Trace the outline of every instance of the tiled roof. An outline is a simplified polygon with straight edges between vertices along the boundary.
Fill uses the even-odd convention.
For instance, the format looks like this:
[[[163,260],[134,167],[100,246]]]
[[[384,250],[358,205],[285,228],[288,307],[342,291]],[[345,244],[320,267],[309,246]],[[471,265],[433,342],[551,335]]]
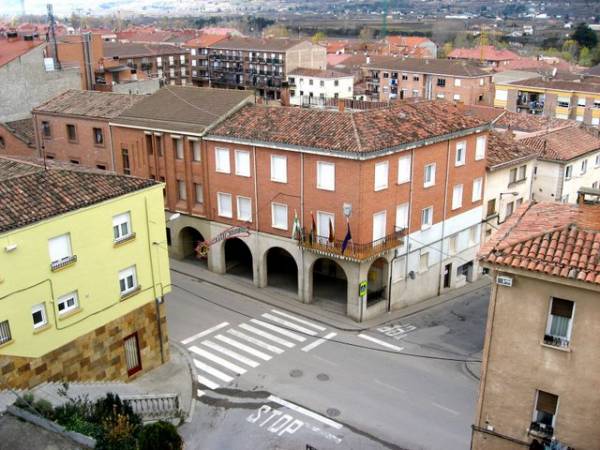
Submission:
[[[22,39],[12,41],[6,39],[0,38],[0,67],[25,54],[34,48],[43,44],[45,42],[38,40],[30,41],[26,41]]]
[[[365,64],[364,68],[373,69],[379,69],[423,73],[444,75],[464,77],[473,77],[490,76],[490,74],[474,64],[466,62],[440,59],[401,58],[395,57],[380,57],[372,60],[370,64]]]
[[[567,72],[573,72],[577,67],[560,58],[552,59],[539,59],[535,57],[530,57],[526,58],[524,57],[519,59],[504,61],[494,70],[498,71],[521,70],[550,72],[555,68],[560,71]]]
[[[245,91],[226,89],[206,88],[186,86],[165,86],[158,91],[148,96],[144,96],[143,100],[137,103],[110,122],[119,125],[139,126],[151,129],[163,129],[176,130],[180,132],[201,133],[208,127],[218,122],[229,113],[245,103],[252,100],[254,95],[251,91]]]
[[[349,74],[332,70],[324,70],[304,68],[297,68],[287,74],[290,76],[302,76],[320,78],[332,78],[349,77]]]
[[[566,161],[576,158],[596,150],[600,150],[600,139],[584,128],[573,126],[563,128],[540,135],[522,139],[521,142],[536,151],[542,159]]]
[[[509,267],[563,278],[591,283],[600,284],[600,205],[572,205],[557,203],[529,203],[521,206],[482,247],[479,256],[485,262],[502,267]]]
[[[533,132],[553,130],[569,126],[577,126],[576,122],[568,120],[551,118],[546,116],[511,112],[500,108],[481,105],[463,105],[458,106],[463,110],[464,114],[471,116],[478,117],[483,120],[490,121],[494,121],[494,127],[497,128],[530,133]]]
[[[153,44],[135,43],[113,42],[103,42],[104,54],[105,58],[120,58],[118,59],[130,58],[149,57],[167,55],[172,55],[187,54],[186,50],[174,45],[166,44]]]
[[[45,169],[41,166],[29,163],[18,162],[10,159],[0,158],[0,228],[0,232],[5,232],[91,205],[157,184],[157,182],[152,180],[104,173],[54,168]]]
[[[210,46],[211,48],[220,49],[256,51],[273,51],[282,52],[304,41],[300,40],[284,38],[276,38],[264,39],[233,36],[228,36],[227,38],[216,43]]]
[[[7,122],[3,124],[13,135],[28,145],[33,146],[35,142],[34,132],[33,125],[33,120],[30,116],[30,118]]]
[[[393,45],[413,47],[432,41],[427,37],[411,36],[389,36],[386,38],[389,43]]]
[[[453,103],[441,101],[431,101],[409,104],[398,104],[391,107],[354,112],[344,112],[309,109],[269,107],[263,106],[246,106],[210,131],[210,136],[222,138],[230,138],[252,142],[275,143],[293,147],[307,148],[347,153],[367,153],[420,142],[420,141],[461,131],[486,126],[485,121],[472,117],[466,117]]]
[[[473,48],[459,48],[452,50],[448,56],[448,58],[481,60],[488,61],[502,61],[518,59],[521,57],[517,54],[506,49],[497,49],[492,45]]]
[[[600,77],[600,64],[598,64],[586,70],[584,73],[589,76],[593,76]]]
[[[75,90],[68,90],[61,94],[34,108],[33,112],[82,116],[107,119],[114,118],[127,109],[145,98],[141,95],[137,95],[95,91]]]
[[[555,79],[547,79],[540,77],[518,81],[510,83],[508,84],[521,87],[529,87],[551,89],[575,92],[581,92],[600,93],[600,82],[594,77],[585,78],[583,81],[571,81]]]
[[[203,33],[198,37],[187,41],[184,45],[188,47],[201,48],[206,48],[226,38],[226,35],[212,34]]]
[[[523,162],[532,159],[536,157],[536,151],[525,145],[521,141],[515,140],[511,132],[502,132],[492,131],[489,136],[486,160],[488,169],[495,170]]]

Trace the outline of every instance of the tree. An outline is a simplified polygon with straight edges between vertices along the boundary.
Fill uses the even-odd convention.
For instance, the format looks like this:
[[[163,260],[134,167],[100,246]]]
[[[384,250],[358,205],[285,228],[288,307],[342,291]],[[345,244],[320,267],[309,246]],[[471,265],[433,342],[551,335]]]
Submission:
[[[170,423],[162,421],[144,426],[139,438],[139,450],[181,450],[183,447],[183,443],[182,439],[178,433],[176,427]]]
[[[591,52],[591,59],[592,65],[600,64],[600,45],[597,45]]]
[[[286,38],[289,37],[289,32],[287,28],[285,26],[281,25],[272,25],[263,30],[263,35],[266,37],[282,38]]]
[[[446,58],[452,51],[453,50],[453,46],[452,42],[446,42],[442,47],[439,53],[438,57],[441,58]]]
[[[588,67],[592,65],[592,56],[590,51],[587,47],[583,47],[580,52],[579,57],[579,64],[583,66],[588,66]]]
[[[588,25],[584,23],[580,23],[575,29],[571,36],[571,39],[577,42],[580,47],[594,48],[598,43],[598,36]]]
[[[315,33],[311,39],[311,41],[315,44],[324,41],[327,37],[324,31],[319,31]]]
[[[563,54],[569,54],[572,58],[568,60],[577,59],[578,54],[579,52],[579,44],[574,40],[570,39],[565,41],[562,48]]]
[[[359,34],[359,38],[363,41],[368,41],[373,39],[374,35],[374,33],[372,29],[368,27],[363,27],[360,32]]]

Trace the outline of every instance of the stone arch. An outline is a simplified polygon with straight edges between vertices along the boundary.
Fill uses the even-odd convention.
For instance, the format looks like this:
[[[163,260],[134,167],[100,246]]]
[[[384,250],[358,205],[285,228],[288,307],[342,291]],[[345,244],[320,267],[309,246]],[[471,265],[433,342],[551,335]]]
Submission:
[[[264,255],[266,274],[266,285],[294,292],[294,294],[298,294],[299,272],[299,265],[292,253],[286,249],[278,246],[275,246],[268,249]]]
[[[181,248],[181,256],[186,259],[203,260],[196,257],[195,249],[199,243],[205,240],[203,235],[195,228],[191,226],[185,226],[179,231],[178,240],[180,244]]]
[[[382,300],[388,299],[389,286],[389,273],[390,265],[388,261],[385,257],[379,257],[373,261],[369,267],[367,275],[368,286],[367,295],[367,306],[370,306]]]
[[[240,238],[232,238],[226,240],[223,246],[224,250],[225,268],[226,273],[237,275],[246,278],[253,279],[253,255],[249,246]]]
[[[315,260],[310,267],[310,274],[312,286],[312,300],[338,305],[342,305],[345,312],[348,302],[348,275],[346,269],[337,261],[331,258],[325,257],[320,257]]]

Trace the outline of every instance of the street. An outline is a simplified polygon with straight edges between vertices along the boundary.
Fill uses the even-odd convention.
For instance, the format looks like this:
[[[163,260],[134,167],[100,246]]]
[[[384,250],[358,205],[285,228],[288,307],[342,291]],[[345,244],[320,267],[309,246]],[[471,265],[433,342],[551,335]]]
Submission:
[[[470,427],[474,416],[478,382],[473,373],[480,369],[477,363],[465,364],[464,360],[479,360],[483,342],[489,289],[483,288],[398,321],[358,332],[343,331],[179,273],[172,272],[173,291],[167,302],[170,341],[180,343],[189,351],[197,376],[195,389],[197,402],[193,420],[180,428],[189,449],[367,449],[467,449],[470,441]]]

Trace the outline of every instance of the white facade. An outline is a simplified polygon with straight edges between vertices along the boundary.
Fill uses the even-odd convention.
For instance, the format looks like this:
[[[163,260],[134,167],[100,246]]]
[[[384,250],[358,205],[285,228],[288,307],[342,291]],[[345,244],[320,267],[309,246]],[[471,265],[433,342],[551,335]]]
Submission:
[[[290,74],[286,77],[291,86],[290,93],[290,101],[291,105],[300,106],[309,104],[320,105],[324,99],[338,98],[342,99],[353,98],[354,77],[350,75],[342,77],[326,77],[299,75]]]

